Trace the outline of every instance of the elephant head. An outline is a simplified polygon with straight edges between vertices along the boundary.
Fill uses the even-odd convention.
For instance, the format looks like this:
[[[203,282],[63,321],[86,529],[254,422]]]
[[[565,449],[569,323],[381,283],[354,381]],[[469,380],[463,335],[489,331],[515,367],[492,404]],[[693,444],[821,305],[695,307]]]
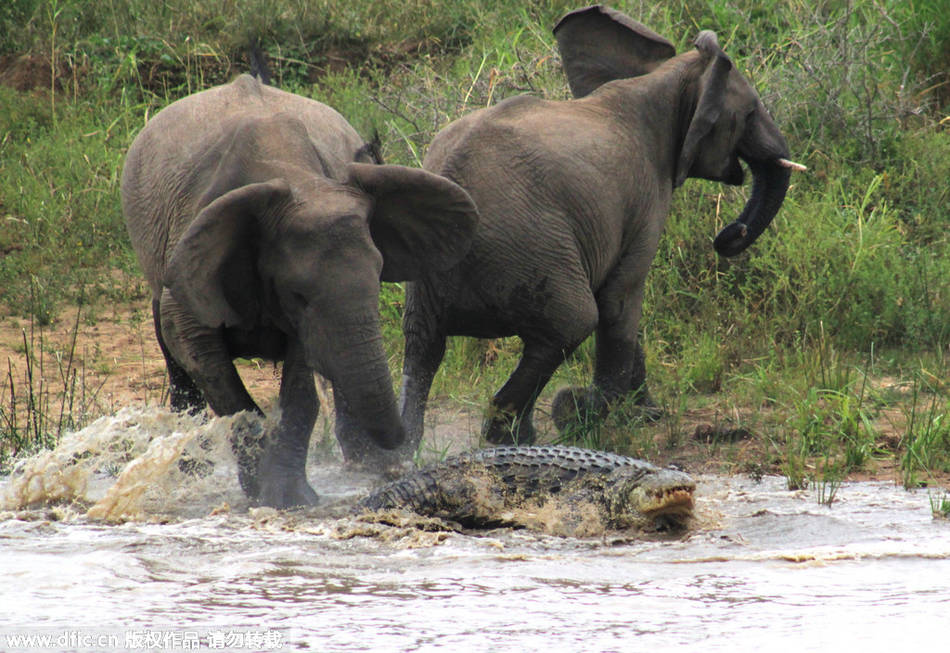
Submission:
[[[380,447],[397,447],[405,437],[396,409],[387,359],[382,346],[378,312],[380,281],[410,280],[428,272],[444,269],[458,261],[468,249],[479,214],[464,189],[439,175],[402,166],[350,163],[343,182],[325,176],[287,172],[282,176],[246,184],[225,192],[203,207],[174,247],[165,270],[164,283],[175,299],[205,327],[227,327],[230,333],[274,329],[300,339],[307,365],[330,379],[337,393]]]
[[[673,182],[678,187],[689,177],[699,177],[736,185],[744,182],[739,158],[746,162],[753,174],[752,193],[738,219],[725,227],[714,240],[715,250],[722,256],[733,256],[745,250],[768,227],[781,205],[790,182],[790,170],[805,168],[788,160],[789,153],[785,140],[752,87],[721,49],[713,32],[703,30],[694,41],[695,51],[676,57],[672,43],[616,10],[597,5],[568,13],[554,29],[571,90],[575,97],[584,97],[610,81],[646,75],[665,75],[682,89],[678,107],[669,108],[679,113],[678,146]]]

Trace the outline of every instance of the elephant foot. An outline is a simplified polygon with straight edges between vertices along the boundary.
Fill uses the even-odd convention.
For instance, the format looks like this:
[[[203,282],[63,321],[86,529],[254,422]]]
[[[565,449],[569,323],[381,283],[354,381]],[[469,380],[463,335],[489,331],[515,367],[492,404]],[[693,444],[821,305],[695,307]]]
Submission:
[[[606,415],[609,409],[607,400],[598,389],[590,387],[568,387],[559,391],[552,403],[551,412],[552,418],[560,434],[564,437],[573,439],[597,425]]]
[[[307,481],[304,462],[305,458],[294,452],[284,449],[278,445],[266,452],[261,461],[257,478],[260,489],[255,502],[259,505],[281,509],[302,506],[315,506],[319,501],[318,496]]]
[[[482,436],[488,442],[495,445],[518,445],[525,446],[533,444],[536,439],[536,432],[529,416],[518,420],[513,413],[499,412],[486,418],[482,428]]]
[[[232,427],[232,449],[237,460],[238,474],[240,485],[246,496],[252,499],[260,498],[261,486],[259,479],[259,468],[265,445],[266,434],[262,421],[258,416],[249,414],[238,414],[234,419]]]
[[[261,505],[280,509],[284,509],[305,506],[314,506],[318,504],[319,500],[318,496],[312,488],[303,474],[294,474],[293,476],[276,479],[262,478],[260,493],[256,503]]]
[[[647,422],[656,422],[664,417],[664,412],[662,408],[655,403],[644,385],[635,395],[634,403],[637,408],[637,413],[640,418]]]
[[[631,394],[632,401],[630,402],[635,407],[635,411],[631,411],[632,416],[646,422],[654,422],[658,421],[664,416],[664,412],[654,401],[651,396],[645,383],[643,383],[635,390]]]
[[[611,410],[612,404],[597,387],[571,387],[560,390],[553,401],[551,410],[552,418],[559,432],[563,437],[574,438],[585,433],[600,423]],[[623,410],[629,417],[647,422],[656,422],[664,416],[663,410],[655,404],[644,386],[631,396],[631,400]]]

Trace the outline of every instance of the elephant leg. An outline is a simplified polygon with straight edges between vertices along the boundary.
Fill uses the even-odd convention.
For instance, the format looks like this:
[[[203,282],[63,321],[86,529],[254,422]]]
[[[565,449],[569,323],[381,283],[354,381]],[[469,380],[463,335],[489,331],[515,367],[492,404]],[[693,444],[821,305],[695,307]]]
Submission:
[[[596,333],[595,367],[593,385],[586,388],[565,388],[558,393],[552,405],[552,415],[557,427],[562,434],[585,429],[603,419],[609,411],[611,405],[621,398],[632,395],[635,403],[643,407],[643,416],[652,421],[660,418],[662,414],[651,398],[646,385],[645,358],[638,339],[638,326],[642,310],[643,284],[651,256],[644,265],[642,258],[622,263],[601,290],[597,298],[599,317]]]
[[[532,444],[536,437],[532,417],[533,407],[539,395],[561,363],[590,335],[597,323],[598,315],[596,302],[588,287],[585,275],[577,274],[571,283],[565,283],[559,293],[548,299],[543,308],[543,317],[537,321],[543,325],[544,329],[520,334],[524,344],[521,360],[509,379],[493,398],[483,428],[483,435],[488,442],[499,444]]]
[[[624,396],[631,396],[636,404],[644,408],[644,416],[650,419],[659,419],[660,413],[647,388],[646,377],[645,356],[640,343],[636,327],[616,328],[606,326],[597,330],[596,356],[594,386],[609,404]]]
[[[280,419],[268,442],[260,463],[258,478],[260,489],[259,500],[261,504],[278,508],[285,508],[302,505],[315,505],[319,498],[306,480],[306,463],[311,435],[319,409],[313,372],[306,362],[301,343],[295,339],[289,343],[284,363],[279,396]]]
[[[533,409],[538,396],[558,367],[575,348],[577,344],[562,348],[539,344],[534,341],[526,341],[521,359],[516,368],[505,384],[493,397],[482,430],[484,438],[492,444],[510,445],[530,445],[535,441],[536,435],[532,418]]]
[[[436,342],[428,343],[435,352],[420,357],[410,353],[409,339],[407,337],[400,398],[400,411],[407,435],[407,441],[404,447],[410,455],[418,449],[424,434],[425,415],[430,389],[439,366],[444,356],[447,336],[442,335]]]
[[[406,308],[403,324],[405,339],[405,350],[402,383],[400,395],[400,411],[407,434],[407,448],[411,454],[416,451],[424,436],[424,420],[429,393],[436,373],[444,357],[446,346],[445,312],[444,302],[435,297],[432,289],[421,282],[408,284],[406,295]]]
[[[594,388],[604,399],[608,405],[623,397],[631,396],[636,404],[643,408],[643,416],[652,421],[660,418],[662,413],[653,401],[647,388],[646,377],[645,356],[639,341],[639,323],[641,316],[645,280],[657,243],[653,242],[648,255],[630,257],[619,266],[617,274],[606,286],[598,298],[598,304],[601,318],[596,333]]]
[[[162,336],[171,358],[179,363],[184,372],[200,390],[214,412],[222,416],[248,411],[262,417],[263,413],[248,393],[232,361],[225,342],[219,329],[203,327],[178,304],[166,289],[163,293],[159,310]],[[241,487],[249,497],[256,498],[260,492],[257,480],[263,429],[257,421],[243,420],[235,423],[232,445],[236,456]]]
[[[164,357],[169,377],[169,385],[170,403],[173,410],[179,412],[186,411],[193,414],[201,411],[207,405],[200,390],[181,365],[173,358],[163,338],[161,325],[160,304],[159,300],[153,300],[152,305],[153,318],[157,340],[161,351]]]

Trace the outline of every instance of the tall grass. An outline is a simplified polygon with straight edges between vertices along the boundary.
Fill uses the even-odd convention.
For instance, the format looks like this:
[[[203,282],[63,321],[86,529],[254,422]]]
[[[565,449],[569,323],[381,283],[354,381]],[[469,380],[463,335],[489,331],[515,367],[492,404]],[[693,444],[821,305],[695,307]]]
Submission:
[[[28,327],[20,330],[24,367],[18,370],[8,358],[0,387],[0,469],[9,457],[55,445],[61,432],[83,427],[96,414],[98,390],[102,387],[87,380],[85,362],[77,351],[77,337],[82,311],[82,294],[74,322],[69,332],[71,336],[65,350],[54,353],[48,351],[45,336],[44,325],[30,321]],[[52,367],[51,374],[46,373]]]
[[[691,179],[678,193],[648,284],[642,329],[651,381],[666,410],[666,445],[684,446],[690,409],[740,416],[767,442],[766,466],[784,471],[797,485],[867,467],[882,456],[895,455],[908,485],[949,467],[947,378],[950,355],[950,77],[950,15],[937,0],[772,1],[726,0],[657,3],[629,0],[615,5],[686,49],[699,29],[715,29],[725,49],[757,88],[809,173],[797,176],[774,225],[747,253],[732,260],[718,259],[710,246],[713,234],[740,212],[749,191]],[[0,304],[4,313],[29,316],[38,327],[57,321],[64,305],[86,302],[141,300],[139,288],[116,280],[137,272],[119,210],[118,181],[124,151],[147,119],[171,101],[247,70],[247,50],[259,45],[271,67],[275,84],[337,107],[366,137],[378,129],[388,162],[418,166],[433,135],[452,119],[520,92],[561,100],[569,95],[549,28],[576,3],[406,0],[113,1],[95,4],[79,0],[9,0],[0,7],[0,144]],[[433,391],[456,400],[481,406],[512,369],[520,348],[516,340],[486,343],[453,339]],[[659,455],[660,451],[622,409],[602,429],[586,434],[588,443]],[[394,370],[400,367],[402,288],[391,284],[382,292],[381,307]],[[895,454],[883,448],[880,416],[890,402],[903,405],[908,421]],[[592,347],[586,342],[550,385],[583,384],[590,376]],[[866,379],[886,374],[916,388],[911,396],[891,395]],[[31,83],[11,89],[13,73],[25,67],[24,56],[35,66]],[[30,386],[8,374],[10,389]]]

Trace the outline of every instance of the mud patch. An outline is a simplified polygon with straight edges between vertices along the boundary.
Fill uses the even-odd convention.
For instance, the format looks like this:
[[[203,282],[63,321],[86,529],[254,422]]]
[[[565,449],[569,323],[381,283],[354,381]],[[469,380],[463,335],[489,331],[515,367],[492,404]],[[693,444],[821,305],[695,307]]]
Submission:
[[[344,540],[360,537],[366,537],[376,539],[402,549],[428,548],[443,543],[454,533],[460,532],[459,526],[437,518],[422,516],[408,511],[388,510],[363,513],[351,519],[342,520],[330,529],[329,535],[335,539]]]
[[[425,517],[408,511],[394,510],[368,511],[354,515],[348,508],[345,515],[340,516],[341,508],[337,506],[290,510],[278,510],[268,507],[252,508],[244,515],[228,515],[229,523],[233,526],[271,534],[289,533],[341,541],[363,538],[371,539],[397,549],[412,549],[433,547],[445,542],[451,535],[461,530],[458,525],[432,517]]]
[[[586,538],[603,536],[611,530],[605,516],[603,508],[592,501],[567,502],[557,497],[549,497],[539,500],[525,502],[524,506],[514,508],[506,514],[511,523],[546,534],[564,537]]]

